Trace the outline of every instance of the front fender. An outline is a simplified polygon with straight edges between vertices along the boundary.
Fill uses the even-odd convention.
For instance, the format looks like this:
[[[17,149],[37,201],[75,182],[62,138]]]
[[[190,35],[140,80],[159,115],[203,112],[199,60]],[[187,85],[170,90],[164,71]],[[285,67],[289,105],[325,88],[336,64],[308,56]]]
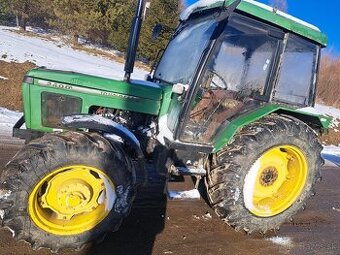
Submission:
[[[113,134],[120,137],[134,149],[139,159],[140,158],[145,158],[143,153],[139,142],[135,135],[129,130],[123,126],[111,120],[101,116],[97,115],[72,115],[70,116],[65,116],[62,122],[63,126],[67,128],[72,128],[79,129],[84,128],[93,130],[103,132],[105,137],[109,140],[115,140],[110,138],[107,134]]]

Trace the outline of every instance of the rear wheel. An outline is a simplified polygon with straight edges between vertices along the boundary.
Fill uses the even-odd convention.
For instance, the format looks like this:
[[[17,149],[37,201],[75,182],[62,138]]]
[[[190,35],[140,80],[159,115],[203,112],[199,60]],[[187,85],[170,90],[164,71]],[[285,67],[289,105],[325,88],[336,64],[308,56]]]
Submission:
[[[207,179],[208,196],[213,207],[218,215],[237,230],[243,229],[248,232],[259,232],[264,233],[269,230],[278,228],[281,224],[289,219],[303,207],[306,200],[313,192],[313,186],[320,176],[319,170],[323,162],[320,156],[322,147],[319,143],[315,134],[309,127],[302,122],[291,117],[284,117],[277,115],[273,115],[264,118],[243,128],[225,148],[213,156]]]
[[[0,179],[0,189],[8,195],[0,197],[0,208],[4,213],[3,222],[5,227],[10,228],[16,237],[30,242],[34,248],[46,247],[56,251],[62,248],[80,248],[86,243],[97,240],[106,232],[117,230],[123,218],[127,215],[134,197],[135,189],[135,175],[133,165],[119,145],[113,145],[96,133],[91,134],[71,132],[61,135],[47,135],[28,144],[17,154],[7,166]]]

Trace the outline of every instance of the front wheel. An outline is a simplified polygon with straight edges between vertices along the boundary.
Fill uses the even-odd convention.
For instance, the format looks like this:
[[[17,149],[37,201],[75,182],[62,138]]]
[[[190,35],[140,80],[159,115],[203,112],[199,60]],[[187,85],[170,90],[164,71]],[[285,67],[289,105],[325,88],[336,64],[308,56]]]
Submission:
[[[7,195],[0,198],[0,207],[3,211],[3,220],[4,226],[10,229],[18,239],[23,239],[31,243],[34,248],[46,247],[56,251],[62,248],[80,248],[85,244],[98,239],[107,232],[117,230],[122,220],[127,214],[133,201],[135,190],[135,175],[133,165],[119,145],[113,145],[96,133],[87,133],[69,132],[62,135],[47,135],[31,142],[18,152],[7,166],[0,179],[0,190],[5,190]]]
[[[207,188],[210,201],[217,214],[237,230],[243,229],[248,232],[259,232],[264,233],[269,230],[276,229],[283,223],[297,213],[299,209],[303,208],[307,198],[312,194],[314,185],[321,175],[319,171],[323,161],[320,155],[322,147],[319,143],[315,133],[304,123],[291,117],[284,117],[277,115],[272,115],[253,123],[242,129],[226,147],[212,157],[211,164],[207,178]]]

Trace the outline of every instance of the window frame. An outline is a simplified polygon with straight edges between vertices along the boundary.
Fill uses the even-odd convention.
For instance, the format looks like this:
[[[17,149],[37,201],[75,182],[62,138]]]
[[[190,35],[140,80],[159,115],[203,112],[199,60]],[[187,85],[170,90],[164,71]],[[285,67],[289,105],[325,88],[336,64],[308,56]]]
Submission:
[[[270,101],[275,103],[284,104],[290,106],[300,107],[313,106],[315,105],[316,91],[318,76],[318,72],[320,64],[321,46],[310,40],[302,37],[288,31],[285,36],[283,47],[280,54],[281,54],[278,63],[275,79],[272,84]],[[316,49],[315,56],[312,69],[313,71],[310,82],[308,95],[305,99],[305,103],[300,103],[286,100],[275,97],[276,88],[278,85],[281,74],[283,62],[284,62],[284,56],[285,50],[288,45],[289,39],[295,40],[301,42],[307,42],[315,45]]]

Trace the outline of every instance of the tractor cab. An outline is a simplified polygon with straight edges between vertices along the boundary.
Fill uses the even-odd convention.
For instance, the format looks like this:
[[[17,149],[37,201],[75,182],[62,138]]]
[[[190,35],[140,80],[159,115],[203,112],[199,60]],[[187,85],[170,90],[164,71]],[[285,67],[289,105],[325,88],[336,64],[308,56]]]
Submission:
[[[313,105],[315,100],[315,90],[320,50],[326,43],[326,37],[315,27],[281,12],[256,2],[248,1],[236,1],[218,2],[209,8],[205,6],[199,6],[191,9],[176,30],[154,73],[154,81],[162,83],[175,84],[169,109],[166,116],[167,128],[173,133],[166,138],[177,140],[178,142],[209,146],[213,147],[223,132],[233,120],[241,115],[270,104],[274,104],[279,106],[295,108]],[[235,11],[231,12],[234,3]]]

